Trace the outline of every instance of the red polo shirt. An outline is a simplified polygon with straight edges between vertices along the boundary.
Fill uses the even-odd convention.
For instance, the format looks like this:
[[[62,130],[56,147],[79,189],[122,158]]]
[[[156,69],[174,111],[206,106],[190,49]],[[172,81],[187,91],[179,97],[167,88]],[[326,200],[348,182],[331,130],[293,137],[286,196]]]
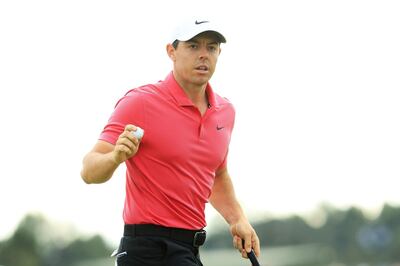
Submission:
[[[210,195],[214,180],[215,173],[218,169],[226,166],[226,159],[233,126],[235,113],[232,104],[225,99],[214,93],[209,83],[206,89],[210,105],[203,117],[175,80],[172,71],[163,82],[147,85],[131,90],[118,102],[112,115],[100,136],[100,140],[106,141],[114,145],[127,124],[136,125],[144,129],[144,135],[137,154],[130,159],[126,161],[127,170],[126,177],[126,195],[123,218],[126,224],[136,224],[149,223],[172,227],[191,229],[199,229],[206,226],[204,209]]]

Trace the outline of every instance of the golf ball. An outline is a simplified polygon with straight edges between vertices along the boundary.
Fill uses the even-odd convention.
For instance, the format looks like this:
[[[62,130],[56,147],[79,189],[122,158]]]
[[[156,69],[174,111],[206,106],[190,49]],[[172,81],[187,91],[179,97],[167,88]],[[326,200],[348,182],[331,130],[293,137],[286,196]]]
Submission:
[[[140,138],[141,140],[144,134],[144,130],[139,127],[137,127],[136,131],[132,131],[132,133],[136,138],[140,140]]]

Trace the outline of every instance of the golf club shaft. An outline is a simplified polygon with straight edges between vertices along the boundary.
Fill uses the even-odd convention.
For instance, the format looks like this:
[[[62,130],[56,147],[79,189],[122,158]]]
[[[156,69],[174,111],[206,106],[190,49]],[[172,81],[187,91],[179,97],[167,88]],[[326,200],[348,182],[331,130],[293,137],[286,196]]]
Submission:
[[[260,266],[260,265],[255,254],[253,249],[251,249],[251,250],[248,254],[247,252],[248,257],[250,260],[253,266]],[[243,248],[245,244],[244,238],[242,241]]]
[[[250,260],[253,266],[260,266],[260,265],[255,254],[253,250],[252,249],[250,253],[247,253],[248,257]]]

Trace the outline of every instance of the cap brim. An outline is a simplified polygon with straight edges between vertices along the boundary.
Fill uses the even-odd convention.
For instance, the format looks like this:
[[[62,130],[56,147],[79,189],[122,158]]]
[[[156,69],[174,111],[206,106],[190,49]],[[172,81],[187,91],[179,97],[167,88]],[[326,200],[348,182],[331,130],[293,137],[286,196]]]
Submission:
[[[181,37],[178,39],[176,40],[183,41],[188,41],[201,34],[206,32],[210,32],[214,34],[219,39],[217,40],[221,43],[226,43],[226,38],[219,32],[218,31],[209,29],[210,30],[204,30],[202,31],[189,34],[186,35]]]

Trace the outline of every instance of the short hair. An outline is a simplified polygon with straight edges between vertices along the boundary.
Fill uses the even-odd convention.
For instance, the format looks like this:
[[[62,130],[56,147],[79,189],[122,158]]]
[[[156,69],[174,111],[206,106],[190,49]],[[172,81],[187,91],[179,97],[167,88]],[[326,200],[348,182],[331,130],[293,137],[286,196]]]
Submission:
[[[175,48],[173,49],[177,49],[178,43],[179,45],[179,40],[175,40],[172,44],[172,46]]]

